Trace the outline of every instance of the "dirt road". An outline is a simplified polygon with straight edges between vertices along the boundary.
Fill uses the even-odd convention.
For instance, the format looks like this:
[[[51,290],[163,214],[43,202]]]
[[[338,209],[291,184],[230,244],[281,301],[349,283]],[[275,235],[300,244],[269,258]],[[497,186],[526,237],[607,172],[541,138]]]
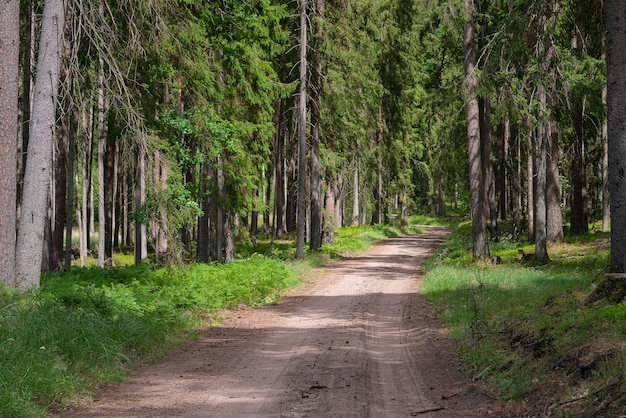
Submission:
[[[327,268],[325,272],[290,294],[278,305],[229,313],[221,326],[205,330],[201,338],[166,356],[154,364],[137,369],[126,382],[106,388],[96,400],[64,416],[79,417],[430,417],[488,417],[493,403],[460,369],[460,363],[445,329],[434,317],[433,307],[425,302],[419,292],[421,264],[443,239],[446,231],[440,228],[429,228],[425,234],[391,239],[352,259],[339,262]]]

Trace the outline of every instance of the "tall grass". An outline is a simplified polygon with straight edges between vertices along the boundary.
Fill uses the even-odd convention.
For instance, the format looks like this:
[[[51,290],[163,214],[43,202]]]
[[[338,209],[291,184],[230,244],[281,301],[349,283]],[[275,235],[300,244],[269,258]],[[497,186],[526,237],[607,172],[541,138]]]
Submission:
[[[608,416],[626,411],[624,369],[626,330],[626,304],[612,305],[604,301],[591,305],[583,303],[592,290],[590,285],[600,277],[608,264],[608,253],[605,234],[592,234],[548,247],[552,262],[545,266],[520,263],[516,255],[519,248],[533,251],[528,245],[509,240],[492,245],[491,255],[500,257],[501,263],[495,264],[473,261],[470,255],[471,245],[467,231],[461,226],[428,262],[421,289],[428,299],[437,304],[441,317],[450,327],[452,336],[458,341],[461,353],[478,378],[483,378],[504,401],[531,397],[535,403],[542,392],[549,393],[536,406],[557,416]],[[590,396],[608,387],[612,388],[601,396]],[[580,370],[588,363],[589,374]]]
[[[147,266],[104,269],[75,269],[65,274],[52,274],[45,277],[39,290],[28,294],[18,294],[3,290],[0,294],[0,417],[34,417],[42,415],[51,405],[61,405],[69,399],[89,392],[97,382],[120,380],[129,366],[140,359],[154,358],[171,348],[187,333],[207,318],[207,314],[242,304],[255,305],[274,302],[284,290],[298,282],[295,274],[282,263],[257,254],[247,260],[227,265],[197,265],[172,269],[154,269]]]
[[[404,232],[398,227],[378,226],[344,228],[337,231],[334,245],[325,245],[320,252],[308,252],[304,260],[294,260],[295,248],[292,240],[272,243],[269,238],[245,249],[242,260],[226,265],[212,264],[158,268],[152,265],[114,267],[109,269],[93,267],[46,275],[37,291],[21,294],[0,288],[0,417],[41,417],[51,408],[58,408],[78,397],[90,394],[98,383],[120,380],[135,363],[153,359],[174,347],[218,311],[244,305],[253,306],[276,302],[286,289],[295,286],[311,267],[327,261],[367,249],[381,239],[407,232],[420,232],[415,226]]]

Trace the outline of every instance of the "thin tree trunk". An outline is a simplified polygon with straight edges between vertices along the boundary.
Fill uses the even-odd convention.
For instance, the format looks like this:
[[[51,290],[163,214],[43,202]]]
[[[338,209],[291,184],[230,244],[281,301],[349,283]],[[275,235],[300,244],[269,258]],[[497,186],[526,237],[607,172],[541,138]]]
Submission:
[[[549,139],[547,158],[547,177],[546,181],[547,193],[546,199],[547,209],[547,240],[550,242],[562,242],[564,238],[563,233],[563,224],[561,208],[561,183],[559,171],[559,146],[558,139],[559,135],[557,123],[554,120],[550,122]]]
[[[485,205],[483,201],[483,187],[481,153],[481,145],[478,102],[475,91],[477,84],[477,78],[475,73],[476,61],[473,20],[473,6],[471,0],[464,0],[465,10],[467,20],[464,24],[465,81],[467,92],[466,107],[468,142],[469,174],[470,182],[470,197],[473,244],[473,254],[475,258],[486,259],[490,256],[487,238],[485,216]]]
[[[144,150],[140,146],[137,157],[135,176],[134,201],[134,210],[136,211],[140,210],[145,202],[145,182],[146,166]],[[135,221],[134,259],[134,265],[140,265],[143,259],[147,257],[147,241],[146,226],[143,220],[137,219]]]
[[[585,208],[585,177],[583,117],[583,109],[584,107],[582,103],[584,99],[580,97],[576,99],[581,103],[575,108],[573,117],[574,123],[574,134],[572,147],[573,153],[571,168],[571,181],[572,191],[571,214],[570,221],[571,227],[570,231],[572,235],[581,235],[588,232],[587,214]]]
[[[275,144],[274,155],[275,155],[274,168],[275,172],[274,201],[275,202],[274,213],[275,222],[274,227],[274,236],[279,239],[283,239],[286,228],[285,225],[285,160],[284,156],[285,150],[284,132],[282,126],[282,100],[276,100],[274,107]]]
[[[226,215],[224,207],[225,198],[224,185],[224,179],[223,164],[221,155],[217,155],[217,185],[218,201],[216,207],[216,252],[217,256],[216,260],[221,263],[224,262],[224,245],[225,229],[227,225]]]
[[[51,245],[52,249],[49,267],[51,271],[57,271],[62,268],[64,257],[63,245],[64,241],[64,232],[66,224],[66,204],[68,176],[67,170],[68,166],[69,142],[69,120],[66,116],[59,127],[57,136],[55,177],[54,188],[55,186],[54,197],[55,201],[54,206],[54,223],[52,229]],[[70,176],[70,183],[73,181]]]
[[[114,205],[114,194],[116,181],[115,176],[115,151],[116,147],[113,122],[112,117],[108,117],[105,148],[104,173],[104,226],[104,244],[103,248],[104,254],[104,266],[111,266],[113,259],[113,227]]]
[[[520,156],[521,152],[519,133],[518,125],[512,124],[507,119],[506,123],[506,127],[509,131],[510,150],[511,150],[510,156],[511,170],[509,169],[511,189],[511,210],[513,226],[513,234],[516,239],[521,235],[521,177],[522,177]]]
[[[509,130],[508,121],[502,121],[499,125],[497,132],[497,168],[495,172],[495,180],[497,193],[498,209],[498,218],[506,221],[508,213],[508,205],[507,184],[506,180],[507,176],[507,164],[509,151],[508,148],[510,131]]]
[[[336,220],[335,219],[335,205],[336,201],[335,196],[335,186],[329,181],[326,188],[327,190],[325,198],[325,218],[323,236],[323,240],[324,244],[330,245],[334,243],[335,239]]]
[[[69,115],[69,155],[67,171],[68,186],[66,208],[66,237],[64,263],[64,270],[68,271],[71,267],[72,255],[72,234],[74,225],[73,214],[75,208],[74,193],[74,184],[76,152],[76,143],[77,123],[74,110],[70,108]],[[74,90],[73,81],[70,81],[70,95],[73,95]]]
[[[209,263],[208,239],[209,227],[209,196],[207,191],[208,171],[209,173],[208,162],[204,161],[201,165],[200,172],[199,186],[200,202],[202,213],[198,218],[198,224],[197,228],[198,232],[197,242],[196,261],[200,263]]]
[[[527,207],[528,229],[528,238],[529,242],[534,242],[535,238],[535,215],[534,194],[535,182],[534,175],[535,171],[533,138],[535,135],[531,132],[528,136],[528,149],[527,172]]]
[[[358,155],[355,158],[355,164],[353,182],[353,196],[352,215],[352,219],[351,224],[357,226],[355,225],[359,225],[360,215],[359,211],[360,207],[359,190],[360,189],[359,184],[359,160]]]
[[[302,259],[304,255],[304,250],[306,226],[305,222],[306,204],[306,164],[307,142],[307,80],[308,76],[307,69],[307,0],[300,0],[300,77],[299,96],[298,119],[298,189],[297,222],[296,255],[296,259]]]
[[[548,261],[547,244],[547,224],[546,181],[549,126],[548,122],[544,120],[545,116],[543,113],[547,102],[545,88],[540,85],[538,94],[540,103],[542,107],[540,111],[539,120],[542,121],[537,129],[535,156],[535,165],[536,169],[535,176],[534,200],[535,214],[535,262],[544,263]]]
[[[65,2],[61,0],[46,0],[43,15],[33,106],[33,117],[31,121],[31,131],[32,137],[29,143],[23,193],[22,208],[16,253],[16,288],[21,289],[37,287],[40,279],[43,236],[49,200],[49,186],[52,167],[52,148],[56,118],[56,102],[59,84],[59,77],[65,16]]]
[[[18,130],[19,60],[19,45],[20,34],[19,21],[20,4],[19,0],[7,0],[0,3],[0,58],[0,113],[0,197],[0,238],[0,283],[14,288],[15,272],[16,224],[17,180],[16,168],[18,143]],[[28,90],[25,95],[29,94]]]
[[[610,206],[609,183],[609,170],[608,139],[608,128],[607,119],[605,118],[602,125],[602,143],[603,147],[602,170],[602,232],[608,232],[610,229]],[[607,103],[607,89],[605,85],[602,91],[602,100],[605,107]]]
[[[105,230],[105,174],[104,172],[106,145],[107,128],[105,122],[107,110],[106,109],[104,93],[104,64],[101,57],[98,75],[97,110],[97,172],[98,192],[97,196],[98,206],[98,246],[97,250],[98,256],[98,266],[103,267],[108,264],[106,259],[105,244],[106,237]]]
[[[31,97],[33,92],[32,89],[32,64],[36,48],[35,41],[35,37],[33,33],[33,21],[35,18],[33,11],[33,0],[26,0],[21,2],[22,8],[21,12],[23,19],[22,29],[23,33],[21,41],[22,55],[22,79],[21,114],[21,128],[22,126],[20,155],[18,159],[19,168],[18,172],[17,189],[17,217],[19,217],[21,205],[22,187],[26,162],[27,151],[30,135],[31,108],[32,102]],[[12,24],[17,24],[13,21],[5,27],[9,30]],[[12,19],[9,13],[6,17]]]

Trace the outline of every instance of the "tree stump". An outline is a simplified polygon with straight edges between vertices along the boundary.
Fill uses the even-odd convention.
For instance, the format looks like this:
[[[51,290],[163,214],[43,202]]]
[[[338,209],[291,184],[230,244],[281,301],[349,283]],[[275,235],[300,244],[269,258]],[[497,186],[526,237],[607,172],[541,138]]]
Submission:
[[[592,304],[605,298],[609,303],[616,304],[626,301],[626,273],[606,273],[597,284],[593,292],[589,295],[585,301],[585,304]]]

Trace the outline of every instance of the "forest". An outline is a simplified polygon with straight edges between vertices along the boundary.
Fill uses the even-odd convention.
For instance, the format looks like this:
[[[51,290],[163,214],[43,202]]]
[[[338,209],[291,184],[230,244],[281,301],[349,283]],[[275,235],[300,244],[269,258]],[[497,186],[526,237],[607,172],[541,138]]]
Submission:
[[[1,213],[0,274],[5,285],[22,290],[38,286],[41,272],[68,269],[95,256],[98,266],[112,266],[116,249],[132,248],[136,265],[150,257],[157,264],[233,262],[241,243],[255,242],[260,233],[277,240],[296,236],[296,257],[333,241],[335,231],[341,226],[388,223],[393,220],[407,226],[410,212],[471,219],[474,257],[489,258],[489,242],[499,241],[498,222],[512,219],[513,235],[534,242],[537,262],[549,261],[546,243],[563,241],[564,234],[583,234],[594,224],[613,231],[611,271],[626,271],[622,257],[624,212],[624,91],[624,4],[612,1],[354,0],[230,0],[203,2],[184,0],[44,0],[10,0],[0,4],[0,127]]]

